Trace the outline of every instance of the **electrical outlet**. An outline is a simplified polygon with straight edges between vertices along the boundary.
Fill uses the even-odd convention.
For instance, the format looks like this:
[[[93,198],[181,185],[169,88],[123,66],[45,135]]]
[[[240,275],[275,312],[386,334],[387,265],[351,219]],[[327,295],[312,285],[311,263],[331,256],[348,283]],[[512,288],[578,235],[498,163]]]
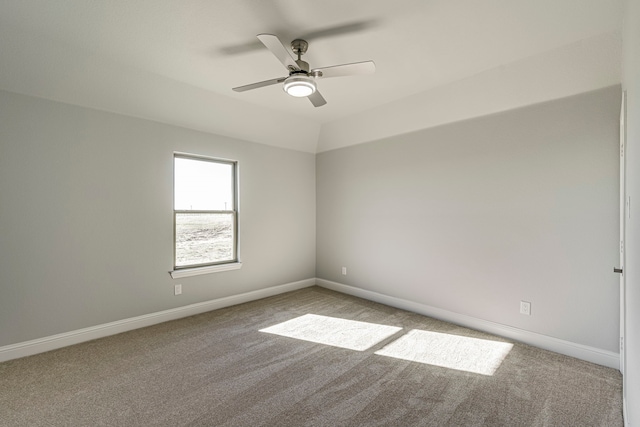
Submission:
[[[522,301],[520,303],[520,313],[524,315],[531,315],[531,304],[530,302]]]
[[[174,285],[174,295],[177,295],[175,296],[182,294],[182,286],[181,284],[178,284]]]
[[[347,268],[343,266],[342,269],[342,275],[347,275]]]

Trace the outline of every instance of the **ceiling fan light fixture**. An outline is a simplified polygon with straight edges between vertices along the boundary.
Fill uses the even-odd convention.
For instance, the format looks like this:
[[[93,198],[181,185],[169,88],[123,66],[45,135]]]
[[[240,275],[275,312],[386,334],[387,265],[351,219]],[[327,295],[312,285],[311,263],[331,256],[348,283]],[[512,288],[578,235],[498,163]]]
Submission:
[[[300,74],[295,74],[290,76],[284,81],[283,88],[286,93],[292,96],[297,97],[305,97],[309,96],[315,92],[317,88],[314,79],[306,75]]]

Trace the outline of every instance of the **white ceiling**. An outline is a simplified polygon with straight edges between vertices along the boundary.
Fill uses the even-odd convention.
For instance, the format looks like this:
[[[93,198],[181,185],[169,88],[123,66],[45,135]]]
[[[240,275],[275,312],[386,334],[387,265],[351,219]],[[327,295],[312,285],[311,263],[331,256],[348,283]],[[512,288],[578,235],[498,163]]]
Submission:
[[[620,30],[622,23],[622,0],[185,0],[0,0],[0,89],[111,111],[252,141],[304,151],[317,152],[601,88],[620,82]],[[254,36],[260,33],[274,33],[286,44],[297,37],[307,37],[311,47],[304,58],[312,68],[373,59],[378,69],[374,75],[320,80],[319,89],[329,104],[315,109],[308,100],[289,97],[276,85],[242,93],[233,92],[230,88],[286,75],[286,70]]]

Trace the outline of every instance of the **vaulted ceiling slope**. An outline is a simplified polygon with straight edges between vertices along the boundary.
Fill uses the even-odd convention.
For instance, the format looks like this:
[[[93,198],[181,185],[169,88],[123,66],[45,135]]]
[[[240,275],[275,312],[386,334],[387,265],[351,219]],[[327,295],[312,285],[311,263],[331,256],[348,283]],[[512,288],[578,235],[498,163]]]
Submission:
[[[242,139],[309,152],[319,152],[606,87],[620,83],[622,0],[198,0],[55,0],[5,0],[0,3],[0,89],[130,115]],[[317,67],[374,59],[377,69],[374,75],[319,80],[318,85],[328,104],[315,109],[306,99],[288,97],[278,85],[236,94],[230,88],[286,75],[286,70],[254,36],[261,33],[275,33],[285,44],[302,36],[311,44],[304,60]]]

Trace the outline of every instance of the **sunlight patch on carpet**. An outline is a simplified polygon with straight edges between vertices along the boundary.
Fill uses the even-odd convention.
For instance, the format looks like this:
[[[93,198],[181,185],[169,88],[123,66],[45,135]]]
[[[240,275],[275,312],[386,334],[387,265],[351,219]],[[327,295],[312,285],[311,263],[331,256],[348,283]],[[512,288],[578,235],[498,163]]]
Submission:
[[[411,330],[405,335],[376,352],[375,354],[427,364],[485,375],[493,375],[512,348],[513,344],[501,342],[420,330]]]
[[[398,327],[317,315],[307,314],[259,331],[263,332],[333,346],[352,350],[363,351],[391,336],[403,328]]]

